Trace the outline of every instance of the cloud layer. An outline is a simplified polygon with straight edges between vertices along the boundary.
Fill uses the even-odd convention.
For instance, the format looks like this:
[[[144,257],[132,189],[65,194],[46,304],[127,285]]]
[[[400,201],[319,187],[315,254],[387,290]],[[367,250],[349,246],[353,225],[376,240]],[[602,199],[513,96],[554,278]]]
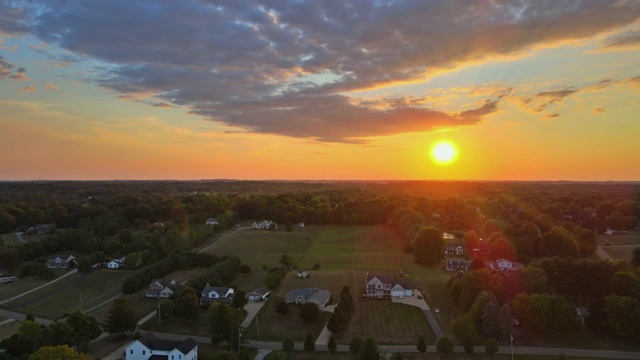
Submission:
[[[79,0],[75,1],[9,2],[0,3],[0,31],[6,34],[33,34],[48,44],[58,46],[80,57],[97,59],[107,64],[96,82],[124,98],[141,99],[153,106],[166,107],[181,106],[208,119],[251,131],[334,142],[360,142],[366,137],[431,130],[441,127],[474,125],[498,109],[500,98],[493,97],[473,110],[453,112],[437,110],[422,102],[412,103],[388,101],[384,107],[359,103],[348,95],[351,91],[422,79],[433,73],[490,57],[517,53],[536,45],[586,38],[633,23],[640,17],[640,1],[565,0],[561,1],[414,1],[317,1],[243,0],[121,1]],[[571,95],[574,88],[534,95],[541,109]],[[608,46],[636,41],[637,33],[621,38],[609,38]],[[0,76],[8,77],[15,66],[0,59]]]

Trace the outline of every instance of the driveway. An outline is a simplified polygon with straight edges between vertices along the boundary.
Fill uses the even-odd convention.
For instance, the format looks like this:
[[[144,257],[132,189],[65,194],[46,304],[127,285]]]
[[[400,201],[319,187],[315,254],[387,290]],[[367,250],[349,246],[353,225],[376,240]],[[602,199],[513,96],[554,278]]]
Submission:
[[[263,301],[259,302],[249,301],[244,307],[243,309],[247,312],[247,315],[243,322],[242,322],[240,326],[244,328],[248,328],[251,323],[262,307],[264,306],[265,302]]]
[[[330,332],[325,323],[325,325],[322,330],[315,342],[316,348],[327,345],[330,337],[331,337],[332,333]],[[325,311],[333,313],[335,309],[336,305],[330,305],[325,307],[326,308],[321,311]]]

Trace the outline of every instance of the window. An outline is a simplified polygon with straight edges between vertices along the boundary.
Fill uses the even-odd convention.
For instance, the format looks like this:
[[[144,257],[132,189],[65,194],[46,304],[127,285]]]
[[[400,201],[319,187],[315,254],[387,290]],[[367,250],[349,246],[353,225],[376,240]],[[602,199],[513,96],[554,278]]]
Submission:
[[[146,351],[144,350],[142,350],[142,355],[145,355],[146,353]]]
[[[131,355],[133,355],[133,349],[131,349],[130,352]]]

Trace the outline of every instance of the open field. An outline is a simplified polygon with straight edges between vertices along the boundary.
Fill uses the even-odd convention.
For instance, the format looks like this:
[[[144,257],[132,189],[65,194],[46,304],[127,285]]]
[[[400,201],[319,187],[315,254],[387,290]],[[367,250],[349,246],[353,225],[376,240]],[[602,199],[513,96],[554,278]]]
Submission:
[[[418,353],[403,353],[404,359],[409,360],[445,359],[452,360],[511,360],[512,358],[510,354],[495,354],[491,356],[484,353],[473,353],[471,356],[464,353],[454,353],[445,358],[439,354],[429,353],[422,354]],[[310,353],[298,351],[295,354],[295,360],[348,360],[353,359],[353,355],[346,353],[341,353],[331,354],[327,352],[316,352]],[[557,360],[562,358],[558,356],[542,356],[520,355],[514,355],[513,360],[530,360],[534,359],[539,360]],[[581,357],[569,357],[565,356],[561,359],[574,360],[594,360],[599,358]]]
[[[0,300],[6,300],[10,298],[23,293],[37,287],[43,285],[51,280],[46,280],[40,279],[33,277],[28,277],[26,278],[19,278],[15,281],[10,283],[5,283],[0,286]],[[56,275],[61,276],[64,272],[56,272]]]
[[[320,263],[323,269],[355,269],[380,271],[385,270],[397,272],[408,265],[413,264],[413,256],[402,253],[403,241],[389,230],[379,226],[323,226],[313,239],[311,247],[302,258],[299,264],[301,268],[310,268],[316,263]]]
[[[632,257],[633,252],[636,248],[640,248],[640,230],[631,230],[623,235],[598,235],[597,243],[612,259],[622,259],[626,261],[630,261]]]
[[[22,322],[17,321],[13,321],[11,322],[5,323],[1,325],[0,326],[0,340],[11,336],[16,333],[20,327],[22,323]]]
[[[277,264],[280,256],[283,254],[290,254],[299,259],[306,251],[310,245],[311,240],[320,227],[309,226],[305,228],[295,228],[291,233],[283,230],[274,231],[264,230],[243,230],[234,232],[211,247],[206,251],[218,256],[225,255],[229,255],[238,256],[242,261],[250,266],[255,271],[261,269],[262,265],[266,263],[272,266]]]
[[[86,309],[99,303],[120,292],[121,285],[125,278],[132,274],[128,271],[119,271],[102,270],[94,272],[74,275],[55,284],[53,288],[46,287],[13,302],[11,307],[25,313],[31,313],[37,316],[55,319],[61,317],[66,313],[72,312],[81,308]]]
[[[22,239],[24,242],[18,240],[17,236],[12,232],[4,234],[1,234],[0,237],[5,245],[20,245],[26,242],[39,241],[51,235],[49,234],[33,234],[29,235],[25,234],[22,234]],[[65,230],[57,229],[56,232],[64,231]]]

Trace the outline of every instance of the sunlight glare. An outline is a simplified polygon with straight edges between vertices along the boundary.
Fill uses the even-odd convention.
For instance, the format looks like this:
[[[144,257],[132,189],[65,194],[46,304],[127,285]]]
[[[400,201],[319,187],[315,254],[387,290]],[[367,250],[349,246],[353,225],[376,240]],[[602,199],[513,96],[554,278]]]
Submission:
[[[452,142],[448,140],[439,140],[432,144],[429,152],[431,157],[434,162],[440,165],[448,165],[456,161],[458,157],[458,150],[456,145]]]

